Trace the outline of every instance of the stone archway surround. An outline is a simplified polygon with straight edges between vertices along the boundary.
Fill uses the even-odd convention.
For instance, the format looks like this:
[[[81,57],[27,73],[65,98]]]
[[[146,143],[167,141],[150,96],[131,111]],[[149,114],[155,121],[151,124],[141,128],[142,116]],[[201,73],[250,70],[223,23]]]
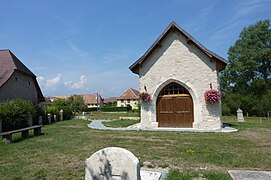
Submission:
[[[162,89],[167,85],[174,82],[181,85],[182,86],[187,89],[191,96],[193,100],[193,109],[194,117],[193,128],[198,129],[199,129],[199,124],[202,120],[202,107],[199,101],[198,96],[193,86],[189,81],[185,82],[180,81],[180,80],[173,79],[169,79],[165,81],[158,84],[156,89],[153,94],[151,103],[149,107],[149,115],[151,119],[151,129],[158,128],[158,124],[156,114],[156,104],[158,96]]]

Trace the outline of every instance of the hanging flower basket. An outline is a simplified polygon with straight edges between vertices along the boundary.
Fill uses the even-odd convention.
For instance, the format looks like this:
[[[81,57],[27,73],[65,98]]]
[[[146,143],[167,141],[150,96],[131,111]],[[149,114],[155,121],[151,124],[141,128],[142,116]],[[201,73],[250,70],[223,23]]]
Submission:
[[[146,92],[143,92],[139,94],[139,97],[141,101],[146,102],[150,102],[151,100],[151,95],[150,94]]]
[[[205,100],[208,104],[209,103],[213,104],[220,101],[222,96],[222,95],[220,90],[210,89],[211,90],[207,90],[204,95],[205,96]]]

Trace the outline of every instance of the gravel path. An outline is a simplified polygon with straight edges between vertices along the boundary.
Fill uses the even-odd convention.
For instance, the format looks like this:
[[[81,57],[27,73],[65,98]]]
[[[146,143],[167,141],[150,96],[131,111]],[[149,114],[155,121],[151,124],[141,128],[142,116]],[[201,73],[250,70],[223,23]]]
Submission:
[[[221,132],[223,133],[236,132],[239,130],[228,126],[225,124],[222,129],[216,130],[201,130],[190,128],[163,128],[149,129],[147,130],[146,128],[146,131],[170,131],[187,132]],[[139,123],[128,127],[119,128],[107,127],[102,124],[102,122],[109,122],[112,120],[92,120],[92,121],[88,126],[89,128],[101,130],[140,130]]]
[[[88,126],[89,128],[101,130],[139,130],[138,126],[136,124],[128,127],[119,128],[107,127],[102,124],[102,122],[109,122],[112,120],[93,120]]]

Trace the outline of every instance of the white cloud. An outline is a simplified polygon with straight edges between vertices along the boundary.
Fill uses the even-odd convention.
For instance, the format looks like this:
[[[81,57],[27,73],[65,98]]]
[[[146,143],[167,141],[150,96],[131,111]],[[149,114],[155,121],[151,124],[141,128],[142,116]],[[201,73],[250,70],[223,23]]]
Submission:
[[[43,77],[37,77],[37,79],[40,85],[46,89],[55,89],[57,85],[58,86],[61,82],[61,78],[62,80],[61,76],[63,75],[59,74],[57,75],[51,79],[47,79]]]
[[[83,75],[82,75],[79,80],[78,82],[74,82],[70,81],[64,82],[64,85],[67,86],[68,86],[72,89],[81,89],[85,87],[87,83],[87,78]]]

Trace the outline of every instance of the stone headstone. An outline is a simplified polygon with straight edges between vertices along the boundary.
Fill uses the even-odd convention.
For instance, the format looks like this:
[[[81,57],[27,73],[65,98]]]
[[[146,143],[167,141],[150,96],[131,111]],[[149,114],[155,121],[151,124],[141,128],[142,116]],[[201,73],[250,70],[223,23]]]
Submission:
[[[47,116],[48,118],[48,124],[51,124],[51,114],[49,112]]]
[[[39,116],[38,123],[40,125],[42,125],[43,121],[42,123],[42,116]]]
[[[63,109],[61,109],[59,115],[60,115],[60,119],[62,122],[63,118]]]
[[[237,122],[245,122],[243,115],[243,111],[239,108],[237,111]]]
[[[57,115],[55,115],[53,116],[55,123],[57,120]]]
[[[0,134],[2,131],[2,119],[0,117]]]
[[[33,126],[33,120],[32,116],[29,116],[28,119],[28,126]]]
[[[138,158],[137,158],[129,151],[125,149],[117,147],[110,147],[108,148],[102,149],[98,151],[92,155],[87,159],[86,160],[85,165],[86,163],[85,172],[85,180],[140,180],[140,166]]]

